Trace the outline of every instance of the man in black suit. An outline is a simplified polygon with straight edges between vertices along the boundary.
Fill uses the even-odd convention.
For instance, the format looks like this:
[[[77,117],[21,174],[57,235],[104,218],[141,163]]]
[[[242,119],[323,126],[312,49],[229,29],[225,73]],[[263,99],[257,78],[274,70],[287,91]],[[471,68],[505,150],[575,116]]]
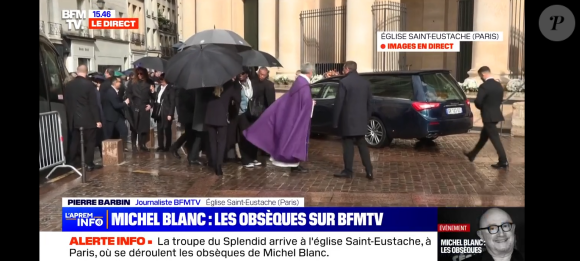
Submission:
[[[179,148],[183,146],[185,151],[190,152],[195,138],[195,134],[192,128],[193,122],[193,115],[195,103],[195,89],[187,90],[183,88],[177,88],[176,91],[177,96],[176,99],[176,105],[178,117],[178,120],[181,124],[181,129],[184,131],[178,139],[173,143],[169,149],[173,156],[179,159],[181,157],[178,153]]]
[[[121,85],[121,79],[117,77],[111,77],[112,83],[111,88],[108,88],[105,94],[104,99],[105,102],[103,106],[104,115],[106,120],[105,129],[105,139],[112,139],[114,131],[118,132],[120,137],[123,141],[123,150],[128,152],[127,143],[128,131],[125,122],[125,113],[124,109],[128,106],[129,102],[129,98],[123,101],[121,96],[118,95]]]
[[[204,123],[208,133],[209,149],[208,148],[209,155],[206,154],[211,161],[210,166],[214,168],[216,175],[223,175],[222,166],[226,151],[227,133],[227,127],[229,123],[229,120],[235,117],[235,115],[231,116],[229,114],[229,108],[232,103],[236,104],[240,102],[240,97],[238,94],[239,89],[234,85],[236,85],[234,81],[230,81],[221,86],[215,87],[213,95],[208,101]]]
[[[507,169],[509,165],[505,151],[501,142],[497,127],[497,123],[504,120],[502,112],[500,108],[503,101],[504,90],[500,83],[493,78],[489,67],[483,66],[478,71],[479,76],[482,78],[483,82],[478,89],[478,92],[474,104],[480,111],[483,124],[483,127],[480,134],[480,138],[478,142],[475,146],[472,151],[464,153],[468,160],[472,162],[480,151],[484,146],[488,139],[490,139],[499,157],[499,160],[497,164],[493,164],[492,167],[498,169]]]
[[[265,67],[260,67],[258,71],[258,78],[261,85],[264,91],[265,99],[265,108],[269,107],[276,99],[275,94],[275,90],[274,83],[272,82],[268,79],[269,75],[269,70]]]
[[[158,152],[168,152],[172,141],[172,126],[175,110],[175,95],[173,86],[165,80],[165,73],[159,75],[157,81],[159,82],[159,86],[155,92],[155,101],[152,118],[156,121],[157,125],[158,148],[157,149]]]
[[[464,259],[464,261],[501,261],[505,260],[516,261],[525,261],[523,254],[516,249],[516,235],[515,233],[516,225],[509,214],[503,210],[498,208],[491,208],[484,213],[480,218],[477,234],[485,244],[486,251],[480,254]]]
[[[367,127],[372,111],[372,96],[370,88],[370,82],[359,75],[356,70],[358,65],[353,61],[347,61],[344,66],[344,73],[346,76],[340,80],[334,106],[333,121],[333,128],[339,128],[343,141],[343,151],[344,169],[341,173],[333,175],[336,177],[342,177],[351,178],[353,174],[354,143],[358,146],[361,159],[366,170],[366,176],[369,180],[373,178],[372,167],[369,150],[365,138],[367,131]]]
[[[93,164],[96,141],[97,129],[102,127],[95,86],[90,80],[86,78],[89,69],[84,65],[80,65],[77,69],[77,77],[69,82],[65,87],[64,98],[65,107],[68,121],[68,127],[72,132],[72,138],[70,148],[69,161],[73,162],[77,155],[78,150],[81,149],[80,139],[81,135],[80,128],[83,128],[83,135],[86,151],[86,156],[85,161],[87,170],[91,171],[94,169],[100,168],[103,166]]]
[[[112,83],[115,70],[111,68],[107,68],[104,73],[105,77],[105,80],[103,81],[99,90],[101,98],[101,103],[103,106],[106,101],[105,96],[105,95],[112,86]]]
[[[253,100],[260,101],[264,101],[264,88],[258,83],[257,79],[252,79],[248,76],[251,72],[248,68],[244,68],[244,70],[237,78],[236,87],[241,93],[241,100],[239,108],[238,116],[233,119],[230,123],[230,126],[237,126],[237,134],[236,132],[236,128],[227,128],[232,131],[228,135],[230,138],[239,137],[239,147],[242,163],[247,168],[252,168],[256,166],[261,166],[261,162],[257,160],[258,148],[246,139],[242,132],[250,127],[257,119],[250,114],[250,107]]]

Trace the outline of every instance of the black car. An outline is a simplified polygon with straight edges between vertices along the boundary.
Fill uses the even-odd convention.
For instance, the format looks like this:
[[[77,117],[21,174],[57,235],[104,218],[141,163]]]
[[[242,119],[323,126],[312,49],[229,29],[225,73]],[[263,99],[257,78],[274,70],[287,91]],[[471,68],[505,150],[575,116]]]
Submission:
[[[373,97],[373,109],[372,116],[368,124],[368,132],[365,138],[370,147],[380,148],[389,145],[394,138],[407,139],[433,140],[440,136],[467,133],[473,126],[473,116],[468,98],[448,70],[423,70],[419,71],[403,71],[372,73],[361,73],[360,75],[370,81]],[[337,130],[332,127],[333,109],[339,82],[344,76],[338,76],[324,79],[311,84],[312,99],[316,100],[312,121],[311,133],[337,135]]]

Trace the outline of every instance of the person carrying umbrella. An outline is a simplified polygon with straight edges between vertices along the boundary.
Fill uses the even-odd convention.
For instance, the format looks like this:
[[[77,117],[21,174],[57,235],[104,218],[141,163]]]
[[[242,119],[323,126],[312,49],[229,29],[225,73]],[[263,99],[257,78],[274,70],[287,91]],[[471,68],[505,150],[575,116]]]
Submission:
[[[209,97],[204,123],[208,134],[209,146],[209,151],[211,155],[207,157],[212,160],[210,167],[213,167],[216,175],[223,175],[222,166],[225,155],[226,149],[227,128],[229,121],[229,107],[232,102],[239,105],[240,99],[239,92],[235,87],[234,78],[232,80],[222,86],[216,86],[213,92],[213,96]]]
[[[101,123],[102,123],[106,122],[104,121],[105,117],[104,116],[103,105],[101,102],[103,99],[104,94],[100,92],[103,86],[102,84],[107,81],[106,80],[103,76],[99,75],[95,75],[92,80],[95,85],[96,89],[97,100],[98,102],[97,104],[99,112],[101,119]],[[103,141],[105,137],[103,129],[104,129],[106,124],[103,124],[103,127],[97,129],[96,138],[96,146],[98,147],[101,158],[102,158],[102,141]]]
[[[137,139],[138,141],[138,146],[141,151],[150,151],[146,146],[146,142],[148,141],[148,134],[150,130],[150,113],[154,90],[154,86],[148,76],[146,69],[139,67],[135,68],[135,72],[129,86],[126,91],[126,96],[130,102],[131,113],[129,113],[131,128],[131,139],[133,151],[137,151]]]
[[[222,86],[234,76],[239,74],[242,70],[242,57],[232,49],[216,45],[209,44],[202,46],[192,46],[172,57],[168,62],[166,72],[166,79],[175,84],[180,88],[188,89],[195,89],[195,97],[192,124],[192,128],[195,132],[195,139],[188,157],[189,163],[196,165],[203,165],[199,160],[199,153],[201,149],[202,141],[207,141],[205,127],[207,102],[215,97],[214,90],[215,86]],[[213,166],[211,156],[206,153],[208,157],[208,163]]]

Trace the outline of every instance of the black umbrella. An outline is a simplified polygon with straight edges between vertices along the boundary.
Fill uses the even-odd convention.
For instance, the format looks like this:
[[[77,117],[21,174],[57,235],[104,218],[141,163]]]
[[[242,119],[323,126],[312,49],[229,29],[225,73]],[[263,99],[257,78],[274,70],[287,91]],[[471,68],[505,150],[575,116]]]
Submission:
[[[195,47],[189,48],[178,53],[169,60],[165,76],[168,81],[181,87],[188,89],[192,89],[206,87],[212,87],[221,85],[231,79],[238,74],[242,72],[242,57],[237,53],[229,49],[215,45],[208,45],[201,47]]]
[[[228,30],[217,29],[207,30],[195,34],[186,40],[181,48],[183,49],[194,46],[213,44],[224,46],[230,46],[230,48],[234,48],[238,51],[251,50],[252,48],[243,38],[234,32]]]
[[[164,71],[166,67],[167,61],[167,60],[161,58],[155,57],[143,57],[134,62],[133,64],[135,67],[139,67],[156,70],[157,71]]]
[[[244,51],[239,53],[239,55],[243,57],[243,65],[246,66],[253,66],[276,67],[283,67],[277,59],[268,53],[256,50],[247,50],[249,51]]]
[[[176,49],[180,49],[184,43],[180,41],[179,42],[173,45],[172,48]]]
[[[129,69],[122,72],[125,76],[130,76],[132,73],[133,75],[134,69]]]

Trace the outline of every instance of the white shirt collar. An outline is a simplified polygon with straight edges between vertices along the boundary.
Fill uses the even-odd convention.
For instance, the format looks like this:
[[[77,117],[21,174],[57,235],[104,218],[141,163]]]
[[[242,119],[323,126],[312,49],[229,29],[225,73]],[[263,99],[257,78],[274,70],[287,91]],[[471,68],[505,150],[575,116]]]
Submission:
[[[304,74],[300,74],[299,76],[300,76],[307,80],[308,83],[311,83],[311,81],[309,77]]]
[[[117,89],[116,89],[112,84],[111,86],[118,94],[119,90]]]
[[[246,79],[245,83],[247,83],[248,87],[251,88],[252,86],[251,81],[248,79]],[[239,80],[240,86],[241,84],[244,89],[245,87],[241,81],[240,82]]]

